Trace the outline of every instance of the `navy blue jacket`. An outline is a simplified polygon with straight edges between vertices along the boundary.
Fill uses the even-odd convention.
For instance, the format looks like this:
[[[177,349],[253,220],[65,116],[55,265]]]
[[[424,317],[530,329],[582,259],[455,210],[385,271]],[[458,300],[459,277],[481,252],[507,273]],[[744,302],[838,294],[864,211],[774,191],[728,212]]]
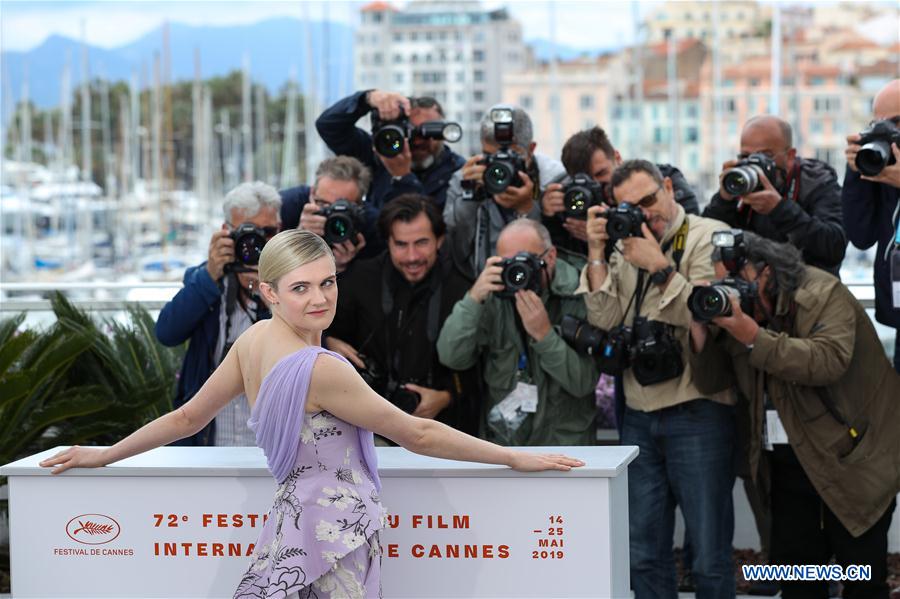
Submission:
[[[431,197],[443,208],[450,179],[453,173],[464,165],[465,159],[446,147],[431,167],[420,173],[411,173],[395,182],[374,151],[370,133],[356,126],[356,122],[371,111],[365,99],[366,91],[361,91],[339,101],[322,113],[316,121],[317,132],[335,154],[355,157],[372,170],[373,178],[367,197],[366,204],[373,222],[383,206],[393,198],[406,193],[419,193]]]
[[[890,271],[890,264],[885,259],[886,248],[892,245],[896,225],[896,213],[900,199],[900,190],[889,185],[866,181],[848,167],[846,171],[842,193],[843,222],[848,238],[857,248],[865,250],[877,244],[877,254],[874,265],[876,321],[900,330],[900,309],[894,309],[892,305]]]
[[[186,270],[183,280],[183,288],[161,309],[155,328],[156,336],[163,345],[173,347],[190,340],[179,375],[176,397],[173,403],[174,408],[178,408],[194,396],[214,371],[214,354],[219,330],[219,310],[222,294],[222,290],[209,274],[204,263]],[[214,445],[215,433],[215,420],[197,434],[173,443],[177,445],[202,446]],[[263,313],[259,318],[267,318],[269,313]]]

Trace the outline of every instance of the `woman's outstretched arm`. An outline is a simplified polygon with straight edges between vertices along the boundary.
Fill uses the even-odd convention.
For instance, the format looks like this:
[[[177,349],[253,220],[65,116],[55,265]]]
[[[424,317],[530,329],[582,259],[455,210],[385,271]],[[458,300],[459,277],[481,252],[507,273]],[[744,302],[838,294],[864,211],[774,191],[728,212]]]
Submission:
[[[73,446],[41,462],[42,467],[54,467],[51,474],[58,474],[72,467],[98,467],[124,459],[197,433],[230,401],[244,391],[236,343],[223,361],[193,398],[184,405],[152,421],[111,447],[102,449],[96,448]]]
[[[377,394],[368,387],[352,366],[331,356],[320,355],[315,363],[307,403],[308,409],[323,409],[347,422],[372,431],[390,439],[407,449],[420,454],[447,459],[505,465],[520,471],[565,470],[584,465],[583,461],[556,454],[538,454],[513,450],[468,435],[434,420],[414,417],[401,410]]]

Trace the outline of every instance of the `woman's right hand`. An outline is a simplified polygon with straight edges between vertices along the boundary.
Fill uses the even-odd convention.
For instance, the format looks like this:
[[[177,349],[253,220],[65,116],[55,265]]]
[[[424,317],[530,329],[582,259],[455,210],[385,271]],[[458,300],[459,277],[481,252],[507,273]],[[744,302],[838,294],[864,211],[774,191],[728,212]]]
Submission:
[[[92,468],[105,466],[109,461],[106,457],[106,450],[97,448],[89,448],[77,446],[73,446],[53,456],[44,460],[38,464],[42,467],[55,467],[50,474],[59,474],[70,468],[76,467],[83,468]]]
[[[548,470],[557,470],[568,471],[575,467],[580,467],[585,465],[584,461],[559,454],[543,454],[526,452],[513,450],[509,465],[513,469],[522,472],[534,472]]]

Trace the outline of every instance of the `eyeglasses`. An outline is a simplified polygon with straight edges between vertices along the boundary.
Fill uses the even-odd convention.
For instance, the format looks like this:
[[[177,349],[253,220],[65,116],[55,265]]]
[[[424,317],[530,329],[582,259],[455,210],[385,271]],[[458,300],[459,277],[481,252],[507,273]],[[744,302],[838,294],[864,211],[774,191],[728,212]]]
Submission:
[[[658,193],[663,190],[663,186],[661,184],[654,192],[645,196],[641,198],[636,202],[632,203],[642,208],[650,208],[657,202],[658,198]]]

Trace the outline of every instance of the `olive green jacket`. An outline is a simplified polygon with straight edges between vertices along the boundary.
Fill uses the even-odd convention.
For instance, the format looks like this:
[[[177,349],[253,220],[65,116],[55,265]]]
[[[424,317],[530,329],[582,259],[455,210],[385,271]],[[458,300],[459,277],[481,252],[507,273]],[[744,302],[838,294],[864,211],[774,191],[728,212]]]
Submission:
[[[792,297],[778,296],[773,324],[759,330],[750,350],[723,331],[714,332],[700,353],[690,353],[696,385],[708,394],[737,385],[749,410],[749,432],[744,442],[751,474],[767,499],[770,486],[767,471],[761,458],[765,389],[783,424],[791,446],[818,494],[853,536],[860,536],[881,517],[900,488],[900,376],[891,368],[875,330],[861,305],[840,281],[824,271],[806,266],[806,277]],[[855,440],[851,434],[851,427],[858,433]]]
[[[569,314],[583,319],[587,316],[583,297],[574,293],[578,285],[579,270],[559,258],[549,291],[545,289],[542,298],[554,329],[540,342],[528,337],[527,360],[527,374],[538,389],[538,404],[536,412],[528,416],[512,439],[499,439],[485,427],[485,417],[492,407],[502,400],[515,388],[518,381],[518,362],[523,350],[523,340],[516,323],[515,301],[491,296],[480,305],[468,294],[458,302],[445,322],[438,339],[437,348],[440,361],[450,369],[468,369],[481,362],[486,389],[485,402],[482,411],[482,437],[511,445],[593,445],[596,441],[595,421],[596,409],[594,392],[599,373],[592,358],[576,352],[560,336],[558,328],[563,316]]]

